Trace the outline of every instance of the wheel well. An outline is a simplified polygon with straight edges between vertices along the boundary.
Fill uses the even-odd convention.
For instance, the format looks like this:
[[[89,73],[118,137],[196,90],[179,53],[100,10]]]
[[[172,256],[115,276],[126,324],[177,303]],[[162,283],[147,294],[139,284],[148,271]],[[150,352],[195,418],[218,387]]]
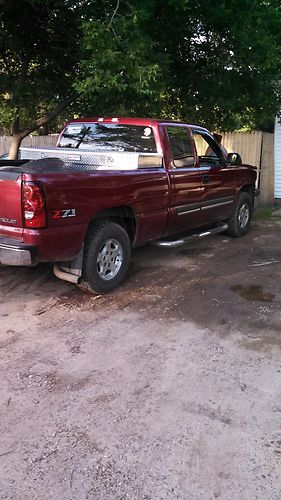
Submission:
[[[245,192],[249,194],[251,197],[253,203],[254,201],[254,189],[255,189],[253,185],[249,184],[244,186],[243,186],[240,191],[241,192]]]
[[[131,242],[134,240],[136,228],[136,221],[135,214],[132,208],[125,206],[119,207],[114,207],[100,211],[95,216],[92,220],[88,228],[87,233],[98,220],[102,220],[106,219],[116,223],[123,227],[127,232]]]

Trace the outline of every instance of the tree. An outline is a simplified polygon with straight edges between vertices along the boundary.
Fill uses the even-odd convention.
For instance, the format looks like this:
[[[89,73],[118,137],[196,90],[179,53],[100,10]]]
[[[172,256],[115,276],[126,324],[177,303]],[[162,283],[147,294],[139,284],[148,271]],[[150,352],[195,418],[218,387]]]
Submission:
[[[73,102],[72,110],[77,113],[110,112],[131,113],[143,107],[148,112],[148,104],[160,93],[164,81],[160,78],[165,67],[165,58],[157,52],[157,43],[141,28],[136,8],[128,2],[57,0],[2,0],[4,7],[0,14],[1,31],[0,52],[0,129],[11,129],[12,141],[9,157],[16,158],[19,146],[24,137],[48,123],[61,113]]]
[[[18,149],[22,139],[34,131],[47,124],[68,106],[74,99],[74,94],[72,89],[73,71],[77,62],[78,52],[79,24],[71,5],[66,2],[58,0],[2,0],[3,5],[0,14],[1,35],[0,44],[0,128],[6,130],[10,128],[12,136],[12,143],[9,156],[13,158],[17,157]]]
[[[200,122],[211,128],[230,130],[243,126],[267,128],[280,108],[281,38],[281,13],[280,2],[272,0],[217,0],[214,5],[213,0],[171,0],[165,4],[159,0],[154,2],[154,13],[148,28],[171,61],[166,103],[168,111],[175,116],[196,122]]]
[[[13,140],[9,157],[15,157],[21,140],[65,111],[79,115],[114,114],[170,117],[204,124],[212,129],[230,130],[243,126],[268,128],[281,105],[280,75],[281,71],[281,9],[277,0],[217,0],[215,6],[212,0],[132,0],[0,0],[2,7],[0,14],[1,31],[0,48],[0,129],[11,129]]]
[[[83,23],[83,52],[79,66],[80,78],[74,87],[83,99],[84,108],[92,114],[94,110],[103,114],[114,113],[169,116],[173,118],[201,123],[211,129],[232,130],[242,127],[267,129],[272,127],[274,117],[281,106],[281,88],[280,84],[281,62],[281,8],[276,0],[218,0],[214,6],[213,0],[150,0],[108,1],[91,2],[92,11]]]
[[[87,7],[83,6],[82,25],[83,36],[80,48],[80,62],[78,66],[79,76],[74,86],[83,104],[84,112],[91,114],[109,114],[150,115],[159,109],[159,103],[166,87],[165,73],[168,72],[168,58],[163,52],[156,39],[152,38],[150,32],[146,29],[145,20],[150,18],[152,12],[148,3],[144,8],[138,6],[139,1],[105,1],[93,1]]]

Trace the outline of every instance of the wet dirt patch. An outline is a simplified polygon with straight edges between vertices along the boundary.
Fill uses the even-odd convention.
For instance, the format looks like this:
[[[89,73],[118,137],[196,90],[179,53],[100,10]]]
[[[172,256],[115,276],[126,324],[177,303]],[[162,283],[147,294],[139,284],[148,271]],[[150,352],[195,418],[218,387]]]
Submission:
[[[272,302],[275,298],[275,294],[271,293],[272,292],[265,291],[263,287],[259,285],[249,285],[245,286],[241,285],[235,285],[231,287],[231,290],[237,293],[243,298],[250,301]]]
[[[199,256],[203,254],[208,254],[212,253],[213,249],[210,247],[196,247],[194,248],[185,248],[176,252],[178,256],[179,255],[185,257],[195,257]]]
[[[241,344],[244,348],[248,349],[253,350],[260,353],[262,352],[266,352],[268,350],[272,348],[276,348],[281,349],[281,333],[278,337],[278,335],[274,336],[264,335],[256,336],[256,338],[251,338],[247,341],[242,341]]]

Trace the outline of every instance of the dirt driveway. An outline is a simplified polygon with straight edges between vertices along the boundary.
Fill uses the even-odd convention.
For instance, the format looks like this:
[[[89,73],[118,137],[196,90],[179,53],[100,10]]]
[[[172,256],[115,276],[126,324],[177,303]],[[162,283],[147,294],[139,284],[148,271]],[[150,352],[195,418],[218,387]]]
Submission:
[[[255,223],[250,234],[239,240],[219,235],[175,250],[145,248],[135,251],[130,277],[122,287],[107,297],[90,296],[53,277],[51,267],[45,264],[32,269],[0,268],[0,499],[110,500],[225,499],[281,499],[281,258],[280,225],[271,223]]]

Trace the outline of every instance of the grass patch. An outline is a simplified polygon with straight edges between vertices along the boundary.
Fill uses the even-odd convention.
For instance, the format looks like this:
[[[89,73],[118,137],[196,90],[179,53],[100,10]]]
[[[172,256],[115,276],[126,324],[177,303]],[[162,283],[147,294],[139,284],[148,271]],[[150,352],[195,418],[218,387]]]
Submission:
[[[277,220],[281,218],[281,208],[275,207],[256,207],[254,213],[254,220],[268,221],[272,221]]]

